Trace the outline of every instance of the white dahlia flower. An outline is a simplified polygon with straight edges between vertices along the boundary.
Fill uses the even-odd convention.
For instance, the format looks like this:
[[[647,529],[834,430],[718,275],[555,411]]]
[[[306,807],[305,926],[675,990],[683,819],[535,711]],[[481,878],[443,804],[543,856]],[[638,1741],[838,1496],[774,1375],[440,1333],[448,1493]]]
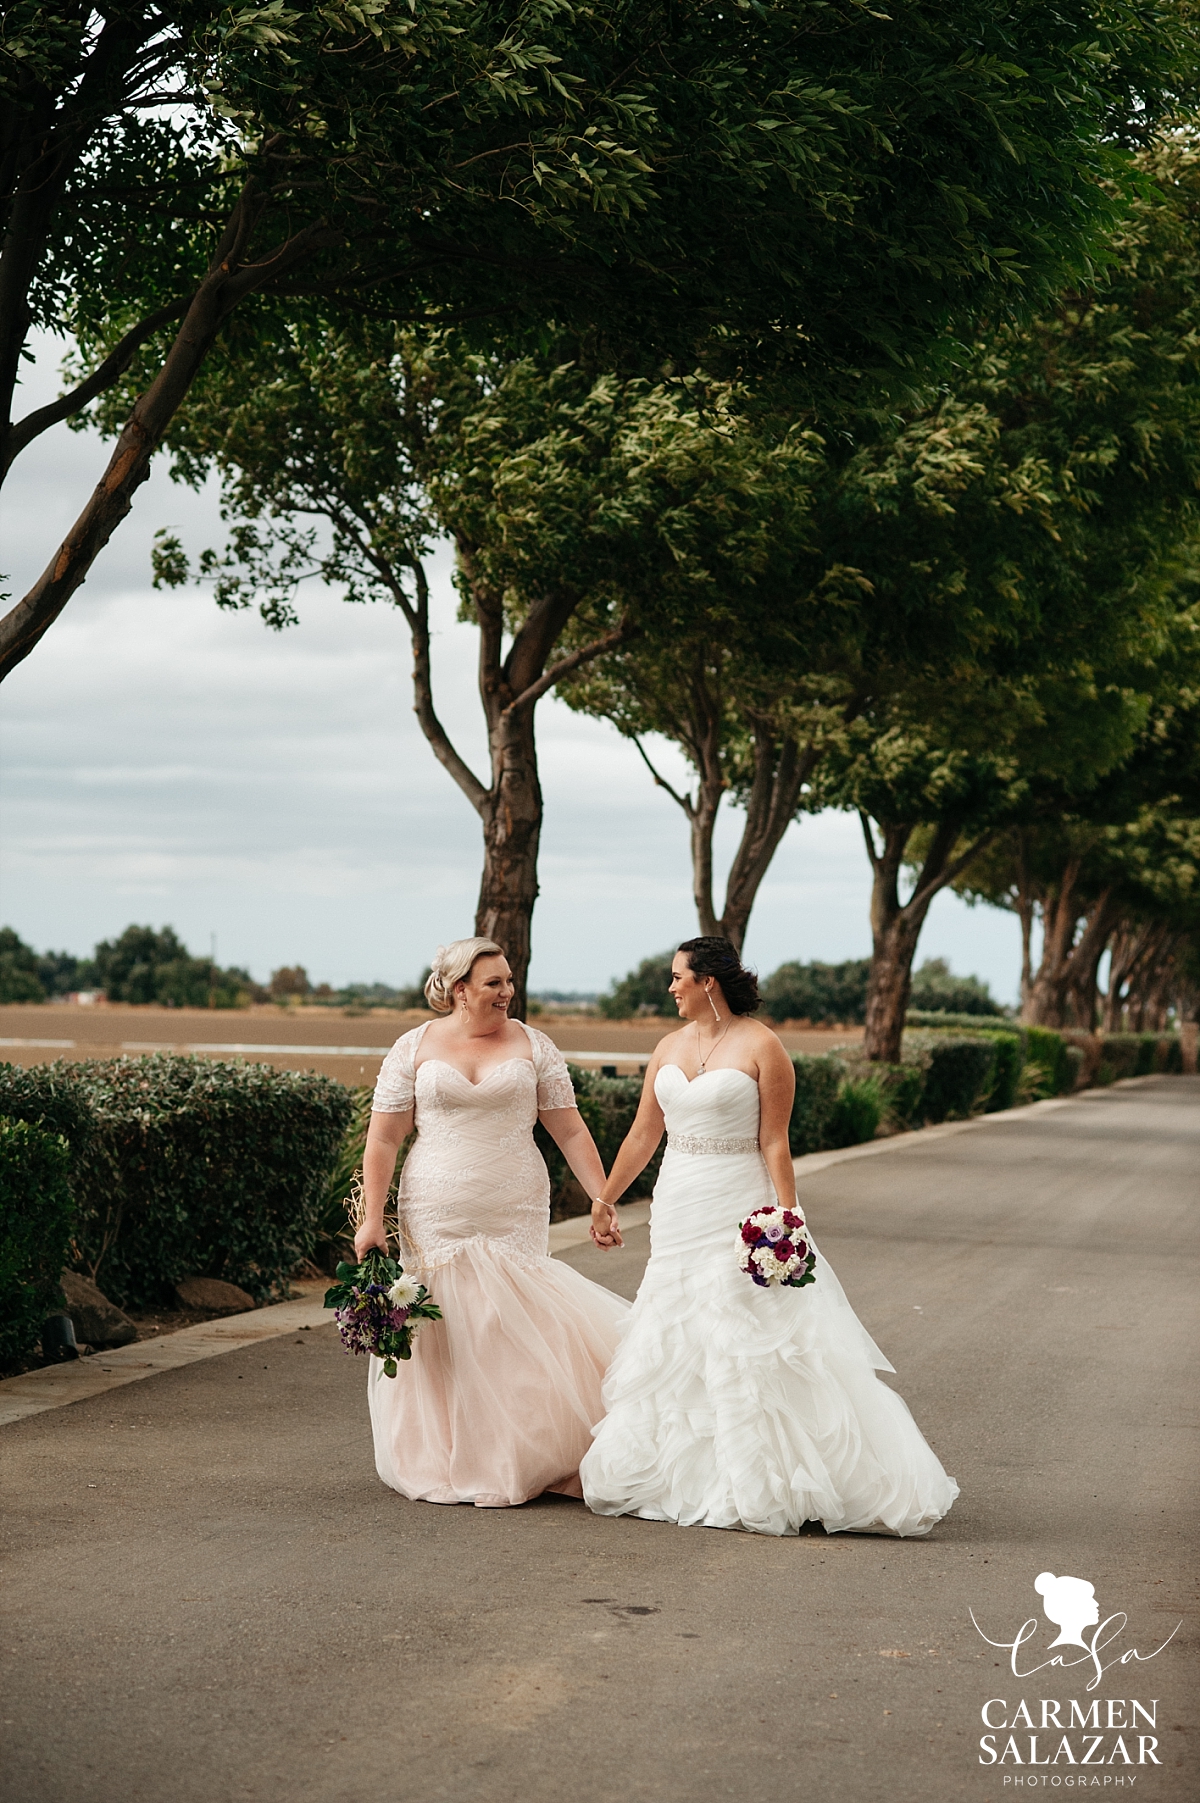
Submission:
[[[420,1286],[414,1279],[406,1275],[401,1275],[388,1291],[388,1299],[395,1307],[408,1307],[418,1300]]]

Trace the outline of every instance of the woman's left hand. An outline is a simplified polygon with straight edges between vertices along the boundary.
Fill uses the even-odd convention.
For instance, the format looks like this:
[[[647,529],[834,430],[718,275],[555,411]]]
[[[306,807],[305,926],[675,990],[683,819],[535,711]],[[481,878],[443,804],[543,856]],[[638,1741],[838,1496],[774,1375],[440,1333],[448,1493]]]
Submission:
[[[614,1247],[621,1248],[624,1244],[618,1223],[617,1209],[613,1204],[597,1199],[592,1203],[590,1235],[593,1241],[600,1249],[607,1250]]]

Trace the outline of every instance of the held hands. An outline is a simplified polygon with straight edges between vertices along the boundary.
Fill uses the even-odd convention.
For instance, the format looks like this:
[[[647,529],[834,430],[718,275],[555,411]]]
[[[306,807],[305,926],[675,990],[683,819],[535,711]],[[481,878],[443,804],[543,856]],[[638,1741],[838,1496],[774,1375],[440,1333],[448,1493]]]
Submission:
[[[596,1198],[592,1205],[590,1234],[593,1241],[600,1249],[622,1248],[624,1243],[619,1227],[616,1206]]]

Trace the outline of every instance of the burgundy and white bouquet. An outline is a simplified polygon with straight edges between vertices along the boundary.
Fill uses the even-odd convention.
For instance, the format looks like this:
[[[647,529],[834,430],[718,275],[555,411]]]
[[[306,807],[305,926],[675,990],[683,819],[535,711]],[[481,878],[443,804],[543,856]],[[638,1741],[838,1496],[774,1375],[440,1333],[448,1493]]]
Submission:
[[[385,1376],[396,1377],[397,1361],[411,1359],[412,1339],[423,1322],[442,1319],[441,1309],[432,1301],[426,1288],[404,1273],[401,1265],[381,1251],[372,1249],[357,1266],[340,1262],[335,1270],[338,1282],[325,1293],[324,1306],[333,1309],[344,1349],[353,1354],[372,1354],[382,1360]]]
[[[760,1287],[775,1284],[798,1288],[815,1281],[814,1271],[816,1256],[804,1237],[805,1225],[802,1217],[794,1211],[776,1205],[756,1209],[739,1227],[743,1254],[739,1267]]]

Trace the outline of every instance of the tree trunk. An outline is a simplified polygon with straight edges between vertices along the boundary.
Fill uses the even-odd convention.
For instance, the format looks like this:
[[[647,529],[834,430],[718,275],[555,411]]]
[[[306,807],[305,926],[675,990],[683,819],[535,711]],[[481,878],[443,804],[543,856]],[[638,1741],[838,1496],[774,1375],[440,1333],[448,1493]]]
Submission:
[[[921,929],[935,890],[931,890],[916,906],[920,884],[906,905],[900,902],[899,881],[905,851],[916,823],[880,823],[883,851],[876,853],[873,829],[867,815],[860,815],[873,875],[870,915],[872,935],[872,954],[866,1002],[864,1047],[868,1060],[894,1064],[900,1061],[902,1040],[911,984],[911,968]],[[953,843],[953,832],[945,849]]]
[[[900,902],[899,880],[907,846],[918,822],[878,823],[883,839],[883,851],[877,851],[871,822],[865,813],[859,813],[873,874],[871,920],[873,946],[866,1005],[864,1048],[869,1061],[899,1063],[911,982],[912,963],[923,926],[934,897],[961,874],[995,835],[986,832],[955,858],[951,855],[960,836],[961,821],[939,822],[909,901]]]
[[[531,951],[531,919],[538,892],[537,868],[543,807],[538,771],[532,707],[501,712],[492,733],[493,784],[482,807],[484,859],[475,924],[475,932],[502,945],[512,969],[515,991],[510,1013],[513,1018],[526,1019],[528,971]]]
[[[554,647],[583,597],[556,594],[532,602],[506,656],[502,655],[505,628],[503,598],[480,571],[474,546],[460,538],[457,543],[459,565],[469,590],[480,632],[478,685],[487,725],[492,782],[486,791],[453,748],[434,712],[430,685],[427,587],[419,581],[417,608],[401,602],[413,632],[417,714],[431,746],[479,812],[483,824],[484,858],[476,917],[476,933],[502,945],[511,967],[515,993],[509,1014],[518,1020],[526,1017],[532,914],[538,891],[537,869],[543,806],[538,770],[535,728],[535,706],[557,681],[632,637],[635,629],[627,615],[604,636],[551,662]]]
[[[1080,909],[1075,890],[1081,860],[1073,859],[1066,865],[1059,885],[1042,899],[1043,943],[1040,964],[1021,1014],[1022,1022],[1061,1029],[1065,1023],[1066,997],[1069,980],[1067,961],[1073,945]]]
[[[134,405],[99,484],[45,571],[17,605],[0,620],[0,681],[30,654],[81,585],[115,529],[132,509],[134,495],[149,473],[152,457],[193,383],[224,322],[239,301],[288,271],[339,236],[321,225],[308,227],[252,265],[244,263],[258,212],[249,184],[232,212],[211,265],[188,306],[178,334],[156,377]]]
[[[703,656],[696,661],[691,680],[690,740],[689,749],[698,774],[696,801],[688,803],[694,902],[701,936],[715,936],[723,930],[715,915],[712,844],[718,810],[727,785],[722,764],[722,699],[718,683],[711,683]]]
[[[1117,916],[1117,909],[1111,898],[1111,891],[1105,891],[1088,910],[1083,933],[1070,958],[1068,997],[1072,1023],[1090,1033],[1095,1033],[1098,1008],[1098,967],[1111,937]]]
[[[802,787],[821,755],[811,742],[802,748],[792,737],[781,741],[765,721],[754,722],[754,777],[746,805],[746,820],[726,886],[725,909],[718,928],[741,954],[752,908],[775,853],[796,812]]]
[[[912,966],[927,907],[918,916],[903,909],[878,911],[873,897],[872,915],[873,945],[866,1006],[864,1046],[868,1060],[894,1064],[900,1063],[904,1025],[910,996]]]
[[[1154,958],[1156,950],[1156,928],[1145,924],[1135,925],[1127,921],[1120,923],[1113,937],[1108,990],[1104,1004],[1103,1027],[1106,1032],[1120,1032],[1126,1024],[1126,1015],[1131,1001],[1144,976],[1144,969]]]
[[[1017,831],[1016,836],[1017,897],[1016,909],[1020,924],[1022,950],[1020,984],[1020,1004],[1023,1012],[1029,1002],[1033,985],[1031,954],[1032,930],[1036,905],[1032,882],[1029,874],[1024,833]]]

